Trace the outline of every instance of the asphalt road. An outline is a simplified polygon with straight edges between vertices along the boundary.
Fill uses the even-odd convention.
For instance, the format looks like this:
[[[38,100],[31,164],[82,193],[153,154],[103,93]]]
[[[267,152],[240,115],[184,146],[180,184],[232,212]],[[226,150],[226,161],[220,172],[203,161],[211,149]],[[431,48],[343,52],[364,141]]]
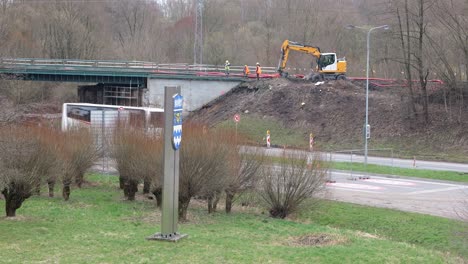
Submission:
[[[328,199],[372,206],[396,209],[404,211],[415,212],[468,221],[468,185],[450,182],[446,182],[403,178],[393,178],[371,175],[338,171],[331,171],[331,180],[336,182],[326,184],[329,191]]]
[[[405,168],[425,169],[432,170],[454,171],[459,172],[467,173],[468,178],[468,164],[443,162],[428,161],[409,159],[405,159],[374,157],[368,156],[368,164],[372,164],[390,166]],[[351,162],[364,163],[364,156],[360,155],[341,154],[333,153],[333,154],[322,152],[324,153],[319,152],[328,160],[342,162]],[[280,148],[269,148],[265,150],[267,155],[272,156],[282,156],[284,150]],[[290,150],[286,149],[286,153],[309,153],[304,151]],[[244,147],[247,149],[254,149],[251,147]]]

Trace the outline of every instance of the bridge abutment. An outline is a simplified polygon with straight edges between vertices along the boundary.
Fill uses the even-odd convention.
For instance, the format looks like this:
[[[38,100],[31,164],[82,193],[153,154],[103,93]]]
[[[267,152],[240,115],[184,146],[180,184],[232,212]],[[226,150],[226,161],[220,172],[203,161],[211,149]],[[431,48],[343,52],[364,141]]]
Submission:
[[[180,86],[182,96],[184,96],[184,111],[193,111],[201,107],[209,102],[226,93],[242,82],[239,80],[197,80],[189,79],[185,80],[177,79],[172,79],[148,78],[147,85],[148,83],[148,90],[144,97],[143,101],[145,105],[143,106],[158,107],[163,107],[164,103],[164,86]]]

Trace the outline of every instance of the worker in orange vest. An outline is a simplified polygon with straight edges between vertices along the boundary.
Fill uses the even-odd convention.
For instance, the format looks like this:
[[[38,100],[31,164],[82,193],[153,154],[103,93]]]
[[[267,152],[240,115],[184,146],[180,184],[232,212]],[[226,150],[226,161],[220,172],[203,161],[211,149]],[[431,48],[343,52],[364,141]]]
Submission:
[[[257,79],[258,81],[261,73],[261,70],[260,63],[257,62],[256,65],[256,71]]]
[[[250,71],[248,65],[245,65],[244,67],[243,74],[244,72],[244,77],[246,77],[247,78],[250,73]]]

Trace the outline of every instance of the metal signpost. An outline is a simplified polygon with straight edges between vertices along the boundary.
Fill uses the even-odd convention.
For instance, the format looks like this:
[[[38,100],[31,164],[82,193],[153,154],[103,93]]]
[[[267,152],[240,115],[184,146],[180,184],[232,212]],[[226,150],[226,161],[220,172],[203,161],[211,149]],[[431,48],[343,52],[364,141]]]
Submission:
[[[161,227],[161,232],[153,235],[147,238],[149,240],[155,240],[172,241],[174,242],[188,235],[178,233],[178,206],[179,184],[179,149],[181,145],[182,133],[182,120],[183,98],[180,94],[181,89],[179,87],[165,87],[164,118],[164,167],[163,190],[162,206]]]

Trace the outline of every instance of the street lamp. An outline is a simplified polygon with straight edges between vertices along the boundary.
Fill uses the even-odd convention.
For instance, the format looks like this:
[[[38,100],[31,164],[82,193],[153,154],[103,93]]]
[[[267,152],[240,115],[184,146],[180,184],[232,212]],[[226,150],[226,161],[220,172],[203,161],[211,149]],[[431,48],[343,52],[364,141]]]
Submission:
[[[365,125],[364,129],[365,133],[365,158],[364,162],[365,166],[367,166],[368,154],[368,140],[370,137],[370,127],[368,121],[368,106],[369,84],[369,69],[370,47],[370,35],[372,31],[378,29],[382,29],[387,30],[391,28],[387,25],[384,25],[370,28],[351,25],[349,25],[345,28],[350,29],[358,28],[361,29],[368,30],[367,35],[367,54],[366,75],[366,99],[365,120]]]

